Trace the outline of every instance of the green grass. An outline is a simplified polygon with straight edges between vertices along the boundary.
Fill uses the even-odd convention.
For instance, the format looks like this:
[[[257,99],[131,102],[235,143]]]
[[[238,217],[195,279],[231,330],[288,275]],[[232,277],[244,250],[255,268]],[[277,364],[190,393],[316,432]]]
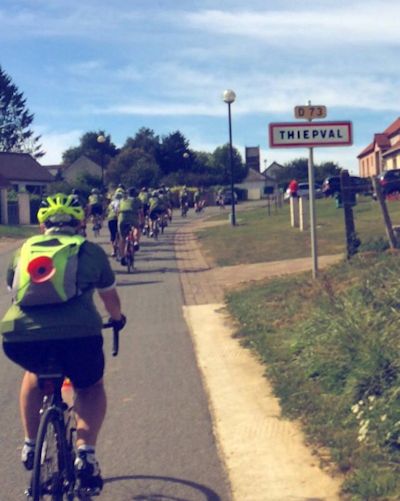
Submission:
[[[301,420],[310,442],[328,449],[333,461],[346,477],[343,487],[343,496],[354,501],[369,500],[377,501],[400,500],[400,482],[400,254],[391,252],[362,254],[331,268],[314,281],[305,274],[271,280],[244,290],[233,292],[227,296],[228,308],[238,322],[237,336],[244,345],[257,353],[280,401],[284,415]]]
[[[197,235],[207,255],[213,258],[219,266],[290,259],[310,256],[311,252],[310,234],[309,230],[302,232],[290,226],[289,207],[287,203],[276,211],[272,209],[269,216],[266,207],[245,211],[238,210],[237,215],[238,226],[232,227],[228,221],[228,210],[222,215],[213,219],[222,219],[226,224],[199,231]],[[341,253],[345,253],[345,235],[343,209],[336,209],[334,200],[330,198],[316,201],[316,207],[318,254],[325,255]],[[369,197],[360,197],[357,206],[353,209],[357,234],[364,244],[379,237],[387,238],[379,205]],[[400,202],[390,202],[388,205],[393,224],[400,224]]]
[[[38,233],[38,225],[17,225],[13,226],[5,225],[0,225],[0,238],[4,237],[9,238],[23,239]]]

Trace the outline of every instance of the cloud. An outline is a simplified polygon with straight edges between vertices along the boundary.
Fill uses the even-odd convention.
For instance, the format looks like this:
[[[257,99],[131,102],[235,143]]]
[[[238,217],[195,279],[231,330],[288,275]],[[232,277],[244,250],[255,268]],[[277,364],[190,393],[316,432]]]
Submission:
[[[379,43],[394,43],[398,38],[398,20],[400,16],[400,4],[391,0],[382,0],[373,2],[350,2],[345,6],[308,9],[294,11],[290,10],[266,9],[256,11],[251,9],[237,10],[204,10],[186,14],[186,22],[192,28],[211,33],[256,39],[260,41],[264,41],[276,46],[289,41],[302,46],[315,42],[319,45],[345,45],[350,42],[372,45]]]
[[[62,153],[73,145],[78,145],[80,137],[82,136],[83,132],[79,130],[73,130],[66,132],[47,132],[45,128],[39,126],[36,129],[41,136],[40,143],[41,143],[46,154],[39,160],[42,165],[60,164],[62,160]]]

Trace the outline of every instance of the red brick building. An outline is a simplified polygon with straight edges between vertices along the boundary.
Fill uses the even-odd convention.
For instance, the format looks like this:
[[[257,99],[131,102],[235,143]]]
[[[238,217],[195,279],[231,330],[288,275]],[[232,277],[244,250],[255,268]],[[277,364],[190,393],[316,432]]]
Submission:
[[[382,133],[376,133],[372,142],[358,155],[359,167],[359,175],[362,177],[368,177],[377,175],[384,171],[395,169],[400,169],[400,116]]]

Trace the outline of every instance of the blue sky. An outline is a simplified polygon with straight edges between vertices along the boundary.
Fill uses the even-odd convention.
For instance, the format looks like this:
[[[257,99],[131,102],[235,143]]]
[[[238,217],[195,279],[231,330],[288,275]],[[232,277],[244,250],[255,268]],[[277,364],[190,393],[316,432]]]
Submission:
[[[104,129],[119,147],[143,125],[161,135],[180,130],[190,142],[190,148],[210,151],[228,141],[227,105],[221,100],[224,89],[233,89],[238,97],[232,108],[233,143],[244,154],[244,146],[259,146],[268,165],[275,160],[282,163],[309,155],[306,149],[269,149],[267,131],[269,122],[295,121],[293,107],[309,102],[328,106],[328,120],[352,120],[354,132],[354,145],[350,147],[318,148],[314,153],[315,163],[332,160],[356,173],[358,168],[356,155],[370,143],[375,132],[381,132],[400,115],[400,67],[398,63],[400,4],[399,0],[274,0],[163,0],[67,0],[0,0],[0,64],[26,97],[28,109],[35,114],[34,126],[47,153],[42,164],[60,163],[63,150],[79,144],[79,138],[84,132]]]

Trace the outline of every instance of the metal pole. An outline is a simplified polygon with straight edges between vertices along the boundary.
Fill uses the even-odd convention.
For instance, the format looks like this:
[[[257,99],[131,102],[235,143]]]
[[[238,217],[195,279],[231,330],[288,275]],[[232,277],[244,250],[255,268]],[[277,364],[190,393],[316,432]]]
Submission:
[[[309,181],[310,215],[310,233],[311,241],[312,263],[312,273],[313,279],[316,279],[318,272],[318,262],[317,247],[316,224],[315,197],[314,165],[313,156],[313,147],[309,147],[309,151],[308,174]]]
[[[231,103],[228,103],[229,128],[229,134],[230,156],[230,160],[231,182],[231,222],[232,226],[236,225],[235,205],[234,190],[234,179],[233,156],[232,137],[231,114]]]

